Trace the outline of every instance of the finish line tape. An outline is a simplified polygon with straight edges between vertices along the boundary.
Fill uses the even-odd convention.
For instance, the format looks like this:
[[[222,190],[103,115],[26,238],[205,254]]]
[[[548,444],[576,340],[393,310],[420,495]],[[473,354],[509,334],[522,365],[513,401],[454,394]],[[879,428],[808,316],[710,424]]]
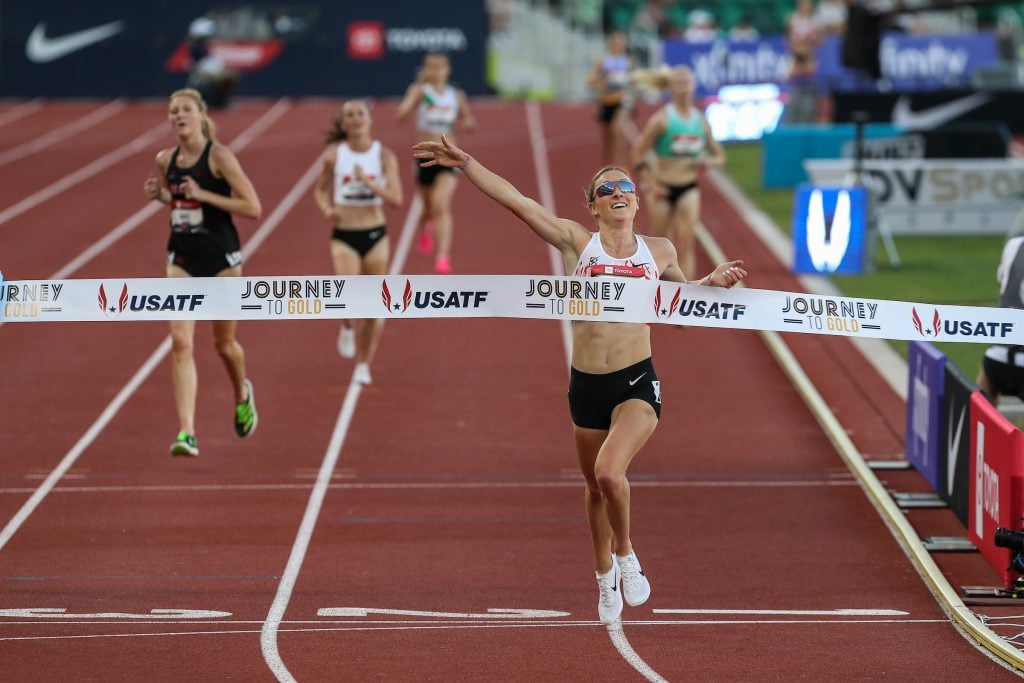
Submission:
[[[149,321],[162,320],[280,320],[380,318],[464,318],[495,317],[649,323],[908,340],[1024,344],[1024,311],[1006,308],[941,305],[816,295],[744,288],[734,289],[633,279],[585,278],[519,275],[411,275],[407,276],[176,278],[37,280],[0,283],[1,317],[7,322]]]

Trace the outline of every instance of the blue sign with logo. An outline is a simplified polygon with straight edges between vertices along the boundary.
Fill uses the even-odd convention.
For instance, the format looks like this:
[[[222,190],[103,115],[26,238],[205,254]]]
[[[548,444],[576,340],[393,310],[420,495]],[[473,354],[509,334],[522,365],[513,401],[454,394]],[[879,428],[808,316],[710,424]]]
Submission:
[[[996,36],[992,31],[980,31],[974,34],[913,36],[889,32],[883,35],[880,48],[880,61],[883,75],[894,92],[914,92],[942,90],[955,86],[970,86],[972,74],[978,69],[998,64]],[[769,36],[756,41],[734,41],[722,39],[698,44],[680,38],[662,41],[663,61],[670,66],[685,64],[692,68],[695,74],[697,98],[712,95],[724,85],[762,83],[787,84],[791,58],[784,36]],[[816,81],[825,89],[835,91],[878,91],[878,85],[844,66],[841,57],[841,38],[829,35],[816,50]]]
[[[860,274],[864,271],[867,221],[867,196],[864,187],[827,187],[808,184],[803,184],[797,187],[793,213],[794,272],[820,274]]]
[[[921,341],[911,341],[908,346],[908,391],[906,415],[905,446],[906,458],[925,478],[937,494],[945,491],[945,483],[940,471],[941,452],[946,443],[941,438],[943,398],[945,379],[946,356],[930,343]]]

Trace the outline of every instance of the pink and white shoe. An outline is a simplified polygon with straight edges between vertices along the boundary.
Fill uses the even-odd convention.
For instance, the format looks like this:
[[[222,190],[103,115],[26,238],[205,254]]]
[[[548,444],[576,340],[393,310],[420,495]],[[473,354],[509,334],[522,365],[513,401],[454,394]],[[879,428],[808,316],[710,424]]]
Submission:
[[[450,257],[446,256],[438,256],[435,262],[435,272],[442,274],[451,274],[452,272]]]

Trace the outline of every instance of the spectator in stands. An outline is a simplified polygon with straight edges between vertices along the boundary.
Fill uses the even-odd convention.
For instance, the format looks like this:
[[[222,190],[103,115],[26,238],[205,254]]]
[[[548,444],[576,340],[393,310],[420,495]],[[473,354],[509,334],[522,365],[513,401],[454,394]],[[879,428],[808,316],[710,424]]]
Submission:
[[[1012,395],[1024,400],[1024,346],[993,345],[986,348],[977,380],[979,388],[993,406],[997,406],[1001,395]],[[996,274],[1000,287],[999,306],[1009,308],[1024,309],[1024,298],[1022,298],[1022,287],[1024,278],[1024,237],[1018,236],[1009,239],[1004,247]]]
[[[684,39],[690,43],[704,43],[713,42],[717,37],[718,33],[715,17],[709,12],[702,9],[694,9],[688,16],[688,25],[683,35]]]
[[[759,40],[761,36],[760,32],[755,28],[749,15],[743,15],[729,31],[728,34],[729,39],[736,42],[755,42]]]
[[[817,118],[817,65],[816,50],[821,41],[822,34],[814,14],[813,0],[797,0],[796,8],[787,21],[787,45],[791,62],[788,78],[789,90],[789,101],[784,112],[784,122],[788,124],[799,124],[814,123]]]
[[[681,32],[680,26],[673,18],[673,13],[676,9],[672,0],[648,0],[635,16],[634,21],[635,28],[646,33],[652,33],[662,37],[669,37],[678,36]]]
[[[601,127],[602,143],[602,163],[609,165],[626,165],[627,142],[623,126],[632,106],[631,97],[628,88],[630,76],[633,66],[632,60],[627,51],[627,38],[623,32],[613,31],[607,38],[606,52],[594,62],[588,75],[588,85],[597,93],[598,107],[597,118]]]
[[[837,35],[841,35],[844,31],[846,19],[846,3],[840,0],[821,0],[815,12],[815,17],[819,26],[824,34]]]

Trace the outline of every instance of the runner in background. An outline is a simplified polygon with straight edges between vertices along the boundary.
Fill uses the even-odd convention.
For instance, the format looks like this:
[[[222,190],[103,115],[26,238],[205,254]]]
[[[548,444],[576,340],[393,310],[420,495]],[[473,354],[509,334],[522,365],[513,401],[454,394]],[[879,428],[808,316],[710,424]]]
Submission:
[[[613,31],[607,36],[606,52],[594,62],[588,74],[587,83],[597,93],[597,119],[601,128],[602,152],[602,164],[628,166],[628,144],[623,126],[631,111],[632,103],[628,89],[633,63],[627,52],[628,44],[626,34],[621,31]]]
[[[402,188],[395,154],[371,136],[372,118],[367,103],[362,100],[349,100],[343,104],[327,135],[328,146],[323,155],[323,168],[314,189],[314,199],[321,212],[333,228],[330,246],[334,272],[339,275],[382,275],[386,273],[389,259],[389,244],[383,205],[400,206],[403,200]],[[338,350],[343,357],[357,359],[354,380],[368,386],[372,381],[369,365],[380,329],[380,319],[361,320],[358,336],[352,321],[344,321],[339,335]]]
[[[177,146],[161,150],[156,157],[157,175],[151,175],[143,182],[146,197],[169,205],[171,231],[167,248],[166,277],[242,276],[242,260],[240,238],[231,216],[237,215],[252,219],[260,218],[261,207],[256,191],[232,151],[215,140],[213,123],[207,114],[207,106],[199,92],[191,88],[173,92],[169,99],[168,117],[171,128],[178,140]],[[172,344],[172,384],[180,431],[169,449],[173,456],[198,456],[199,448],[195,433],[195,411],[198,381],[193,348],[195,320],[170,321]],[[247,379],[244,350],[235,337],[237,321],[213,321],[215,347],[226,368],[233,387],[235,404],[234,427],[238,437],[250,436],[258,424],[252,382]],[[101,292],[114,307],[119,292]]]
[[[442,134],[454,140],[453,131],[457,122],[466,131],[474,130],[476,125],[464,92],[449,83],[451,68],[448,55],[438,52],[431,52],[426,54],[416,81],[409,86],[396,112],[396,120],[403,123],[415,109],[417,142],[440,141]],[[416,166],[416,183],[424,205],[417,245],[421,253],[434,255],[434,268],[437,273],[447,274],[452,272],[451,251],[453,234],[452,201],[457,182],[456,170],[439,166],[427,168]]]
[[[708,122],[694,102],[695,78],[690,67],[678,66],[670,70],[638,71],[634,80],[645,87],[670,90],[671,100],[649,117],[632,148],[632,159],[647,199],[651,235],[667,237],[675,245],[681,270],[689,278],[696,272],[696,228],[700,211],[699,173],[702,168],[721,168],[725,161],[725,150],[713,137]],[[656,162],[651,165],[648,154],[655,153]]]

